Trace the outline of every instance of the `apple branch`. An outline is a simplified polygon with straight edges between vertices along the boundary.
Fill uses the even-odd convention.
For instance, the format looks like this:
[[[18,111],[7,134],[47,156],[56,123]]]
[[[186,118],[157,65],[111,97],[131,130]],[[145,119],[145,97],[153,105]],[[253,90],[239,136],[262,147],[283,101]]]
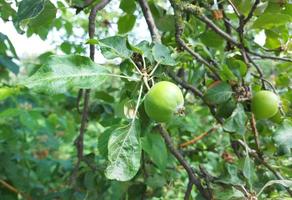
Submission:
[[[0,180],[0,184],[7,189],[12,192],[17,194],[18,195],[19,195],[25,199],[28,200],[32,200],[32,198],[28,195],[20,191],[16,188],[10,184],[5,181],[1,179]]]
[[[251,19],[253,15],[255,10],[256,10],[257,6],[260,2],[260,0],[256,0],[251,9],[248,15],[243,21],[243,26]]]
[[[83,158],[84,144],[84,134],[85,132],[88,119],[89,100],[90,98],[90,89],[86,89],[84,93],[83,102],[84,102],[82,114],[81,119],[81,123],[78,137],[75,139],[74,144],[76,146],[77,152],[77,162],[72,175],[71,180],[72,184],[75,184],[79,167],[81,162]],[[90,39],[94,38],[96,22],[95,23],[96,16],[98,11],[104,8],[111,0],[102,0],[91,9],[89,16],[88,30],[89,36]],[[91,60],[94,61],[95,50],[95,46],[94,44],[90,44],[90,52],[89,52]],[[83,93],[83,90],[79,90],[79,97],[80,99]]]
[[[184,42],[182,38],[181,38],[183,33],[184,27],[182,16],[181,8],[178,6],[174,0],[170,0],[170,2],[174,10],[175,24],[175,31],[176,29],[175,37],[178,44],[185,50],[190,54],[199,62],[205,65],[215,76],[216,80],[220,80],[221,79],[217,71],[217,68],[213,66],[214,64],[217,66],[216,62],[212,61],[214,62],[211,63],[206,60],[199,54],[194,51]]]
[[[190,181],[192,184],[196,185],[196,187],[203,196],[204,198],[209,200],[213,199],[212,195],[210,192],[210,191],[203,187],[203,186],[200,180],[196,175],[191,167],[179,152],[174,146],[170,136],[169,135],[166,129],[160,124],[157,127],[162,136],[163,137],[166,144],[171,153],[175,156],[179,163],[183,166],[187,173]],[[188,194],[190,191],[190,187],[188,184],[187,192],[186,196],[188,196]]]
[[[153,17],[151,13],[151,11],[147,2],[147,0],[138,0],[139,3],[141,8],[146,22],[148,26],[149,32],[150,30],[151,37],[153,42],[157,42],[159,43],[161,42],[161,38],[158,30],[155,24],[154,18]]]
[[[211,133],[218,129],[218,127],[214,126],[216,127],[213,127],[207,131],[200,135],[194,138],[193,139],[181,144],[180,145],[181,148],[184,148],[188,146],[196,143],[200,140],[207,136]]]

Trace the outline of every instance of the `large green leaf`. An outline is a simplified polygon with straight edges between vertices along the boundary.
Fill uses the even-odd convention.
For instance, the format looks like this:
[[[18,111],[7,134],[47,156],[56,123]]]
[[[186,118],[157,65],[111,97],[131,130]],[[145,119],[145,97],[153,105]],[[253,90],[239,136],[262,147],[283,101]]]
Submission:
[[[233,92],[230,85],[228,83],[224,82],[220,82],[220,83],[208,89],[204,96],[204,99],[210,104],[214,105],[223,103],[227,101],[231,98]]]
[[[109,162],[105,173],[106,177],[110,179],[115,179],[121,181],[127,181],[134,177],[138,171],[140,167],[141,149],[141,145],[139,137],[140,127],[135,119],[130,125],[115,130],[111,135],[108,144],[108,158]]]
[[[106,79],[110,75],[107,69],[101,66],[94,63],[87,57],[82,56],[78,55],[69,55],[67,56],[51,56],[51,57],[47,64],[43,65],[39,70],[30,77],[22,82],[20,83],[27,87],[38,91],[42,91],[58,93],[63,93],[70,89],[75,88],[98,88]]]
[[[230,117],[225,122],[223,127],[225,131],[230,132],[234,132],[238,133],[242,135],[245,133],[246,129],[247,116],[246,115],[243,106],[240,104],[238,104],[236,109],[235,109]]]
[[[136,16],[132,14],[127,14],[125,15],[120,17],[118,21],[118,29],[120,34],[123,34],[128,32],[131,31],[135,24],[136,20]]]
[[[112,36],[114,37],[110,37],[99,40],[98,43],[102,52],[102,53],[106,58],[111,59],[119,57],[124,58],[131,58],[129,57],[133,54],[132,53],[128,48],[128,42],[127,37],[117,36]]]
[[[167,162],[168,155],[167,152],[166,146],[163,139],[160,134],[156,133],[147,133],[142,139],[142,147],[145,152],[147,152],[147,153],[153,161],[162,171],[165,169]]]

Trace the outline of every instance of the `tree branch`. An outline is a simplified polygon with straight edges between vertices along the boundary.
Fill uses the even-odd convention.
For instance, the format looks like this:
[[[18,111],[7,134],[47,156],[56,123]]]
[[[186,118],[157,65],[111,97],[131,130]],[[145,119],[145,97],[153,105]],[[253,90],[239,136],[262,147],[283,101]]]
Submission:
[[[28,195],[20,191],[16,188],[5,181],[1,179],[0,178],[0,182],[2,186],[6,188],[10,191],[15,193],[21,196],[25,199],[30,200],[32,200],[32,198]]]
[[[212,128],[200,135],[194,138],[193,139],[181,144],[180,145],[181,148],[184,148],[190,145],[194,144],[208,135],[217,129],[219,127],[212,127]]]
[[[242,17],[241,16],[240,12],[238,11],[236,7],[231,0],[228,0],[229,3],[233,9],[238,18]]]
[[[225,39],[226,40],[230,42],[236,46],[240,46],[240,44],[227,33],[225,32],[219,27],[215,24],[214,25],[213,21],[203,14],[203,9],[200,7],[187,3],[181,3],[178,8],[184,11],[188,12],[192,14],[197,18],[203,22],[215,32]]]
[[[138,0],[143,13],[145,19],[148,26],[149,32],[150,30],[151,37],[153,42],[157,42],[159,43],[161,42],[161,38],[158,30],[155,24],[155,23],[154,19],[151,13],[151,11],[147,2],[147,0]]]
[[[250,122],[252,130],[253,133],[256,146],[256,151],[259,156],[262,157],[262,153],[260,149],[260,147],[259,134],[256,126],[256,122],[254,114],[252,112]]]
[[[260,0],[256,0],[251,9],[248,15],[243,21],[243,25],[244,25],[251,19],[253,15],[255,10],[256,10],[257,6],[260,2]]]
[[[259,74],[259,77],[262,83],[262,86],[265,90],[266,88],[265,83],[263,79],[264,79],[264,77],[262,69],[253,61],[249,55],[250,54],[246,54],[246,56],[250,63],[252,63],[252,64],[255,68],[256,69],[258,74]]]
[[[252,51],[248,49],[247,48],[247,52],[252,55],[259,57],[263,59],[268,59],[277,61],[277,60],[279,61],[292,62],[292,59],[288,58],[277,57],[268,55],[263,55]]]
[[[196,187],[206,200],[207,199],[212,199],[212,195],[203,187],[200,180],[195,174],[192,168],[191,167],[179,152],[174,146],[172,142],[171,138],[165,128],[160,124],[157,127],[162,136],[163,137],[166,144],[171,153],[175,156],[179,163],[183,166],[187,173],[189,177],[189,179]]]
[[[220,77],[217,71],[216,67],[214,67],[211,63],[206,60],[199,54],[194,51],[189,47],[187,45],[181,38],[183,32],[184,26],[182,16],[182,14],[179,7],[178,6],[175,2],[174,0],[170,0],[170,2],[174,10],[175,23],[175,27],[176,31],[175,36],[177,43],[184,49],[188,52],[199,62],[205,65],[215,76],[216,80],[220,80]],[[214,61],[212,63],[216,65]]]
[[[74,143],[77,149],[77,159],[78,159],[71,178],[71,182],[75,184],[75,182],[80,164],[83,158],[84,144],[84,134],[85,132],[88,119],[88,111],[90,95],[90,89],[86,89],[84,94],[84,98],[83,102],[84,102],[81,120],[81,123],[78,137],[75,139]],[[89,17],[89,22],[88,26],[89,38],[94,38],[95,32],[95,27],[96,23],[95,22],[96,16],[98,11],[104,8],[110,1],[111,0],[102,0],[91,9]],[[95,46],[94,44],[90,44],[90,57],[93,62],[94,60],[95,50]],[[82,89],[81,89],[78,96],[82,93]]]

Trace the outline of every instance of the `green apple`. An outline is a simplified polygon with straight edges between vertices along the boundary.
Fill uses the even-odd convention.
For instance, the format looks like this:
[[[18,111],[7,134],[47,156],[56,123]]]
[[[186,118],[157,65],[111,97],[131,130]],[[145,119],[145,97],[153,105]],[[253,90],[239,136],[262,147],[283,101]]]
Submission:
[[[267,119],[272,117],[278,112],[279,104],[279,98],[277,95],[270,91],[264,90],[258,92],[253,96],[251,104],[251,109],[257,119]]]
[[[184,100],[183,95],[179,87],[173,83],[171,82],[165,81],[161,81],[156,84],[150,89],[145,98],[144,104],[146,113],[149,117],[150,118],[158,122],[166,122],[170,120],[173,116],[175,114],[180,113],[183,111],[184,107]]]

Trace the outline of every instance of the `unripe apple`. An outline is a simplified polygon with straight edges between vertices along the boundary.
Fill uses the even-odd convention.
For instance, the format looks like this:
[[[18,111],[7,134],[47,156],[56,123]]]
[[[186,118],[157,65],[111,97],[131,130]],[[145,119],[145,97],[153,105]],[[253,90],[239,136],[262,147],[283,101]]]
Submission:
[[[252,99],[251,105],[251,109],[257,119],[267,119],[272,117],[278,112],[279,102],[279,98],[277,95],[270,91],[263,90],[258,92],[257,92]]]
[[[156,84],[150,89],[145,98],[144,104],[146,113],[149,117],[150,118],[158,122],[166,122],[170,120],[174,114],[180,113],[183,111],[184,107],[184,100],[183,95],[179,87],[177,86],[173,83],[166,81],[161,81]]]

